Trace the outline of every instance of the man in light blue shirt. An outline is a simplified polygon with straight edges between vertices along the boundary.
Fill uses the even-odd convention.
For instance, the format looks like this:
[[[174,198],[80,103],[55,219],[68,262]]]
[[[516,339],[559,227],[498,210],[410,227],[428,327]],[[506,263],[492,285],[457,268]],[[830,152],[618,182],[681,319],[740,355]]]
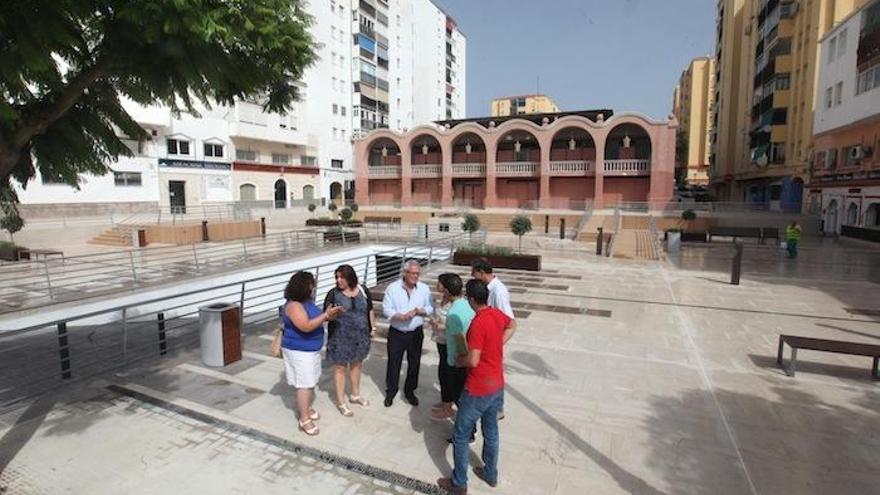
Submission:
[[[426,284],[419,282],[420,272],[420,264],[414,260],[408,260],[405,264],[402,278],[390,284],[385,291],[382,308],[384,316],[389,320],[390,324],[387,342],[386,397],[384,403],[386,407],[390,407],[399,389],[399,380],[404,351],[407,356],[407,373],[404,388],[405,397],[411,405],[418,406],[419,402],[414,392],[417,388],[423,340],[423,329],[424,317],[433,314],[430,290]]]

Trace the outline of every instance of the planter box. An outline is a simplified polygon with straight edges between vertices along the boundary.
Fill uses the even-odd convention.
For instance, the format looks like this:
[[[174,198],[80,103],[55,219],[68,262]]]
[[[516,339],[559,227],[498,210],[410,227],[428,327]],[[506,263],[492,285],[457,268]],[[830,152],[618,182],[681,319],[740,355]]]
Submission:
[[[337,220],[307,219],[305,225],[308,226],[339,226],[341,222]],[[363,226],[363,223],[360,221],[352,220],[345,224],[348,227],[355,228],[359,228]]]
[[[337,231],[335,232],[324,232],[323,234],[325,243],[342,243],[343,241],[342,233]],[[358,232],[345,232],[345,238],[344,236],[345,243],[360,243],[360,237]]]
[[[541,271],[541,256],[531,255],[484,255],[473,253],[465,253],[456,251],[453,256],[453,264],[458,265],[470,265],[475,260],[479,258],[486,258],[494,268],[503,268],[520,270],[537,271]]]
[[[707,232],[681,232],[681,241],[684,242],[703,242],[703,243],[707,242]]]
[[[0,248],[0,260],[9,261],[29,260],[30,258],[29,254],[26,248],[16,246],[12,248]]]

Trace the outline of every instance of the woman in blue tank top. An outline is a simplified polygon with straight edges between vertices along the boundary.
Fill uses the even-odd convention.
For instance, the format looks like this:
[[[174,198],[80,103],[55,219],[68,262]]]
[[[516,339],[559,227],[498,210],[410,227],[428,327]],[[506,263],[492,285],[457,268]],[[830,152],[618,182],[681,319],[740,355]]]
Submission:
[[[314,400],[314,389],[321,375],[321,357],[320,353],[324,340],[324,323],[336,317],[343,309],[339,307],[332,307],[323,312],[314,304],[315,278],[311,273],[300,271],[293,275],[286,286],[284,294],[286,301],[278,310],[284,327],[282,339],[282,353],[285,363],[287,382],[296,389],[295,398],[297,406],[299,429],[309,435],[317,435],[320,429],[313,423],[321,417],[312,407]]]

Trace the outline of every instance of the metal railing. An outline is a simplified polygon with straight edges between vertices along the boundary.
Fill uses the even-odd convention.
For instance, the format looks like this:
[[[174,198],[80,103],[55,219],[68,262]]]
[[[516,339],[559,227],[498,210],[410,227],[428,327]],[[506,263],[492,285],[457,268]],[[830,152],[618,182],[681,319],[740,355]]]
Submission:
[[[182,291],[176,294],[133,302],[45,322],[38,325],[0,334],[0,411],[21,401],[77,380],[95,376],[191,349],[199,339],[198,324],[200,307],[221,302],[238,304],[244,334],[258,331],[259,325],[270,324],[278,319],[278,309],[284,301],[283,292],[291,273],[283,272]],[[335,285],[335,268],[341,264],[351,264],[363,284],[372,286],[399,278],[405,259],[415,259],[427,267],[450,259],[456,246],[468,241],[465,233],[425,243],[359,255],[306,267],[301,270],[313,272],[317,281],[317,304],[321,304],[327,291]],[[476,233],[474,242],[485,242],[485,233]]]
[[[54,303],[76,301],[107,294],[166,283],[183,278],[188,278],[226,271],[249,265],[276,262],[294,255],[312,252],[331,246],[346,246],[357,232],[359,242],[423,242],[431,239],[448,237],[460,233],[460,226],[451,222],[447,230],[441,230],[440,225],[399,224],[393,227],[387,225],[369,224],[359,228],[345,228],[346,235],[341,235],[338,227],[298,230],[226,242],[212,242],[178,246],[133,249],[115,252],[22,262],[0,265],[0,314]]]
[[[605,252],[606,257],[612,257],[616,239],[620,233],[621,229],[622,221],[621,209],[615,209],[614,213],[613,224],[613,233],[608,243],[607,248]]]
[[[272,201],[254,201],[252,202],[212,203],[188,206],[161,206],[157,205],[149,210],[129,215],[114,222],[114,226],[121,227],[169,223],[173,224],[194,223],[199,223],[206,220],[240,221],[251,220],[253,208],[272,208]]]

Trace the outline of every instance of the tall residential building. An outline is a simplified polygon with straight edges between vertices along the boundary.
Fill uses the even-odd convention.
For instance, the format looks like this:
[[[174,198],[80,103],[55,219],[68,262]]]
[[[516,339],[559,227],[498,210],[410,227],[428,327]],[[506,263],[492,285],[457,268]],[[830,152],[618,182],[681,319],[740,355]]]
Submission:
[[[818,88],[815,106],[812,176],[809,186],[808,204],[811,211],[822,214],[824,232],[880,240],[880,0],[874,0],[843,21],[820,40]]]
[[[682,156],[676,158],[676,175],[690,184],[699,185],[707,185],[711,142],[712,122],[710,112],[714,100],[715,90],[715,59],[711,57],[701,57],[693,60],[682,74],[674,92],[673,105],[673,113],[679,121],[676,140],[684,145]]]
[[[531,94],[505,97],[493,99],[490,111],[490,116],[495,117],[499,117],[545,113],[557,113],[561,111],[560,109],[550,97],[540,94]]]
[[[430,0],[330,0],[303,3],[313,22],[310,32],[319,44],[316,63],[307,69],[300,84],[302,99],[285,115],[264,112],[258,100],[240,101],[232,105],[199,110],[199,115],[174,115],[166,108],[126,104],[131,114],[150,134],[149,141],[131,143],[135,158],[123,158],[111,165],[112,173],[102,177],[84,177],[79,191],[38,177],[19,194],[23,204],[64,204],[66,209],[87,213],[105,207],[135,209],[156,204],[182,211],[188,206],[231,201],[270,202],[279,208],[316,201],[354,199],[353,149],[352,140],[365,131],[386,127],[401,131],[437,120],[465,117],[466,39],[455,22]]]
[[[746,202],[774,209],[797,211],[801,209],[803,185],[807,178],[812,135],[818,39],[867,0],[720,0],[718,4],[718,43],[716,52],[719,68],[718,81],[717,132],[713,143],[715,150],[711,179],[718,198]]]

